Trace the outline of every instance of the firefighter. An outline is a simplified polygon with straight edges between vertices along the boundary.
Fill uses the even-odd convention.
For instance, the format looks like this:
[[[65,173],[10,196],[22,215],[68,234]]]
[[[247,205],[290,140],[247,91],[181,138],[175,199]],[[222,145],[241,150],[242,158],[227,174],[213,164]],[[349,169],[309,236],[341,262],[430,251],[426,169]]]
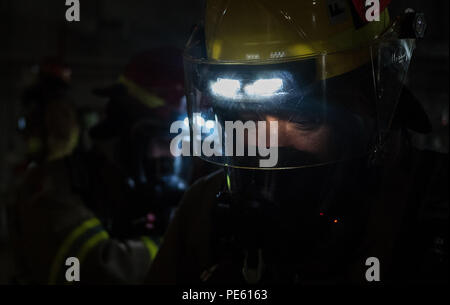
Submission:
[[[185,118],[185,101],[181,50],[169,47],[162,47],[136,55],[129,63],[120,77],[118,83],[106,88],[93,90],[96,95],[108,99],[106,110],[106,119],[92,129],[90,133],[93,140],[93,152],[102,155],[120,176],[121,184],[125,189],[118,193],[125,194],[125,198],[112,191],[109,199],[113,204],[94,208],[101,210],[110,229],[119,234],[141,231],[144,226],[154,234],[159,235],[163,233],[172,214],[172,210],[178,203],[182,195],[190,182],[191,165],[187,158],[172,156],[169,149],[170,135],[170,122]],[[95,184],[102,185],[103,177],[84,183],[85,192]],[[107,182],[104,186],[105,190],[109,187]],[[124,203],[128,201],[135,204]],[[146,223],[149,218],[151,223]],[[149,213],[146,217],[141,217]]]
[[[50,140],[53,133],[73,135],[78,129],[75,111],[72,107],[69,115],[62,111],[52,111],[46,106],[52,103],[62,103],[65,96],[57,95],[41,99],[45,107],[42,112],[43,117],[66,124],[60,126],[44,125],[39,134],[40,143],[47,143],[48,149],[42,150],[39,164],[28,171],[26,180],[21,189],[15,208],[15,244],[17,263],[16,280],[21,283],[58,284],[67,283],[77,273],[82,284],[101,284],[105,283],[134,284],[142,282],[158,249],[158,239],[170,214],[163,206],[153,191],[158,182],[156,178],[151,151],[161,146],[152,143],[162,141],[159,136],[165,129],[163,122],[167,123],[171,115],[176,112],[184,94],[182,82],[178,82],[181,66],[181,54],[173,50],[160,50],[156,49],[138,55],[132,59],[115,85],[95,92],[109,97],[106,118],[92,130],[93,137],[119,138],[115,143],[121,143],[120,147],[104,145],[108,150],[87,152],[74,151],[76,141],[65,141],[68,146],[53,154],[55,141]],[[178,178],[175,185],[178,197],[185,186],[181,175],[174,175],[173,179]],[[71,269],[74,257],[77,261],[78,273]],[[127,152],[114,154],[124,148]],[[157,156],[167,156],[164,151]],[[34,121],[43,121],[42,116]],[[116,160],[115,155],[122,156]]]
[[[298,283],[367,283],[375,278],[366,275],[366,261],[376,258],[381,266],[381,281],[387,283],[448,281],[447,274],[443,270],[447,264],[447,226],[448,196],[446,191],[448,161],[446,155],[415,150],[407,140],[407,128],[424,133],[429,132],[429,122],[419,103],[404,86],[416,39],[423,36],[426,26],[423,16],[411,10],[395,19],[388,14],[388,1],[381,1],[379,22],[366,21],[363,1],[268,1],[232,1],[210,0],[206,2],[204,22],[195,29],[186,47],[184,58],[191,129],[198,128],[198,121],[213,121],[218,131],[215,137],[222,137],[251,146],[276,148],[278,152],[277,164],[269,169],[260,166],[267,156],[227,154],[220,145],[214,154],[203,154],[202,158],[223,166],[222,170],[200,179],[184,196],[149,274],[149,283],[216,283],[237,284]],[[252,123],[242,139],[233,138],[233,132],[219,127],[236,121]],[[277,133],[277,141],[270,143],[266,131]],[[272,122],[277,128],[269,131]],[[259,135],[256,141],[249,136]],[[193,119],[200,114],[202,119]]]
[[[56,58],[48,58],[40,65],[36,67],[33,75],[35,78],[30,86],[26,88],[22,96],[21,115],[18,120],[18,130],[25,143],[25,148],[26,154],[24,162],[21,167],[24,168],[33,163],[37,164],[46,161],[60,158],[71,153],[77,144],[79,130],[75,108],[68,97],[68,93],[71,79],[71,69]]]

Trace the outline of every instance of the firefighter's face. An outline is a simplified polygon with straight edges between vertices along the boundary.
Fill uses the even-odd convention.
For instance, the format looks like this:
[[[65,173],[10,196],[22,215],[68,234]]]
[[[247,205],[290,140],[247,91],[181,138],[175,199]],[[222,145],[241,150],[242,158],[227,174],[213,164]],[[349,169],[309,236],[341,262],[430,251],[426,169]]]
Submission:
[[[270,143],[270,133],[274,132],[268,129],[273,126],[273,122],[277,122],[277,144],[271,144],[272,147],[283,148],[288,148],[292,151],[297,151],[308,155],[321,162],[326,162],[334,159],[336,154],[336,148],[333,139],[334,135],[333,128],[330,123],[325,122],[315,121],[305,118],[294,120],[289,120],[285,118],[281,118],[274,115],[266,115],[261,119],[266,122],[266,130],[261,130],[257,127],[257,135],[264,132],[266,137],[265,143]],[[253,137],[246,137],[246,143],[251,146],[258,146],[258,140],[259,136]],[[254,126],[258,126],[256,120]]]
[[[325,123],[318,123],[305,121],[301,122],[295,121],[281,120],[277,117],[269,116],[265,118],[269,121],[278,121],[278,145],[281,147],[290,147],[296,150],[314,155],[321,161],[328,161],[332,156],[331,138],[332,136],[330,125]]]

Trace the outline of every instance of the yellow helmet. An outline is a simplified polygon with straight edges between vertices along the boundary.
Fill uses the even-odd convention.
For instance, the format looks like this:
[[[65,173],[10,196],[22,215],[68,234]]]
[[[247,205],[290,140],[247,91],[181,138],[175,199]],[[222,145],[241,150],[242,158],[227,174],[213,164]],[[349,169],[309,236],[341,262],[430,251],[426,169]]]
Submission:
[[[368,22],[360,17],[361,13],[353,1],[339,0],[207,0],[203,26],[197,26],[186,46],[184,58],[188,107],[192,129],[196,122],[206,122],[224,132],[224,139],[235,141],[232,131],[223,130],[223,124],[232,121],[252,121],[255,126],[259,121],[278,122],[279,158],[275,168],[293,168],[334,162],[365,156],[379,149],[381,135],[389,131],[395,110],[406,76],[415,45],[415,37],[403,37],[404,18],[391,20],[386,6],[380,6],[379,21]],[[236,167],[255,168],[258,160],[264,158],[238,158],[222,153],[227,150],[223,146],[212,156],[203,156],[209,161]],[[198,136],[212,142],[211,131]],[[254,145],[257,141],[248,140],[241,142]]]
[[[318,60],[317,65],[326,65],[328,69],[324,69],[319,66],[319,70],[326,72],[317,76],[323,79],[346,73],[369,61],[369,55],[366,47],[380,36],[388,27],[390,22],[387,8],[380,13],[380,21],[363,23],[348,1],[333,1],[315,0],[299,1],[281,0],[277,1],[257,0],[234,1],[226,0],[211,0],[206,3],[205,26],[206,45],[208,58],[220,62],[261,63],[267,61],[284,61],[313,56],[328,54],[327,63]]]

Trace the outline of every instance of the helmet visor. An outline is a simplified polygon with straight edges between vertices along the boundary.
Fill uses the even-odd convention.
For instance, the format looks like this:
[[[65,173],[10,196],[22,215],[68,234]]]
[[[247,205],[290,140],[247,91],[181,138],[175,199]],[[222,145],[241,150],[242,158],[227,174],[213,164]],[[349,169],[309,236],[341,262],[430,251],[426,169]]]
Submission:
[[[189,43],[185,56],[185,66],[190,133],[193,154],[215,163],[232,167],[274,169],[313,166],[347,160],[370,154],[381,134],[388,129],[406,76],[414,46],[414,40],[381,39],[372,45],[361,49],[301,58],[285,58],[281,60],[258,62],[223,62],[207,60],[201,40],[195,40],[195,33]],[[339,75],[338,70],[347,71]],[[348,67],[353,67],[348,73]]]

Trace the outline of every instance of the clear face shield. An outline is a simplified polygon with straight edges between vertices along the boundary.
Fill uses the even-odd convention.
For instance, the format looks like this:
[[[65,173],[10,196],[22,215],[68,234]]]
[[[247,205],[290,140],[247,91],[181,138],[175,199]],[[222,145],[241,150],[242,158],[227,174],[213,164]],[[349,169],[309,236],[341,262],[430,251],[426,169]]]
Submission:
[[[371,154],[390,127],[393,116],[407,73],[415,43],[413,39],[398,39],[392,29],[372,45],[360,49],[297,59],[281,62],[274,61],[261,64],[210,61],[202,56],[202,41],[193,36],[187,49],[185,57],[185,71],[187,80],[189,121],[193,143],[193,154],[211,162],[230,167],[253,169],[290,169],[315,166],[350,160]],[[358,68],[344,74],[328,77],[345,60]]]

